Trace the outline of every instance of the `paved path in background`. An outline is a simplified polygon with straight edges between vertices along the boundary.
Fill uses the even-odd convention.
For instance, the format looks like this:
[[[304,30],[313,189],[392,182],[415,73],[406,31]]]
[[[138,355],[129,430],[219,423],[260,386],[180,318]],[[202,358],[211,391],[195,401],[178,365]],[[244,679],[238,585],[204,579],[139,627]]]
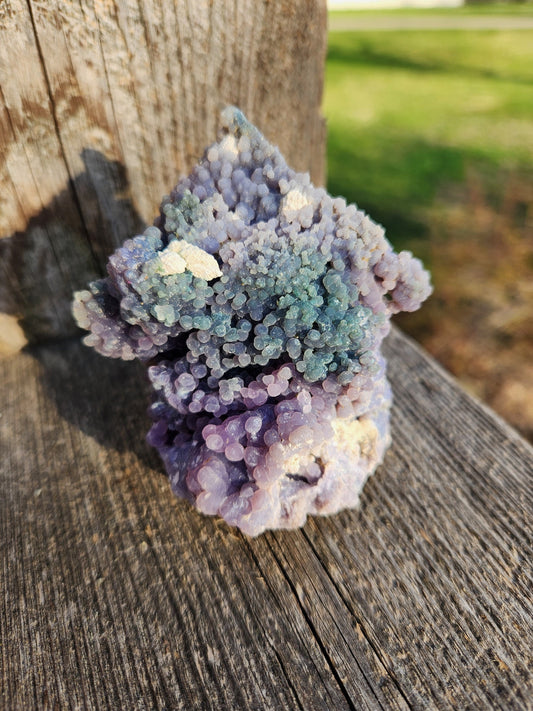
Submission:
[[[404,30],[533,30],[533,17],[499,16],[458,16],[452,17],[445,15],[415,16],[382,15],[378,17],[359,16],[355,15],[350,18],[329,16],[329,31],[381,31]]]

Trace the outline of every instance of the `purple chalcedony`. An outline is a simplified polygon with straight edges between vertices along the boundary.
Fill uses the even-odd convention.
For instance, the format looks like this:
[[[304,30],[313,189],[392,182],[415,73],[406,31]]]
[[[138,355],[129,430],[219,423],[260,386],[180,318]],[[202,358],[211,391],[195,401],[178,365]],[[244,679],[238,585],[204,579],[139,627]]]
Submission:
[[[326,514],[356,505],[364,482],[381,461],[389,440],[390,391],[380,350],[394,312],[416,310],[431,292],[428,272],[409,252],[395,253],[379,227],[354,206],[311,185],[308,176],[291,171],[281,154],[233,106],[223,112],[223,136],[164,201],[154,225],[126,242],[109,259],[108,276],[75,295],[73,311],[80,326],[90,331],[84,341],[106,356],[146,361],[154,392],[148,441],[160,451],[174,491],[206,514],[219,515],[251,536],[267,529],[302,526],[308,514]]]

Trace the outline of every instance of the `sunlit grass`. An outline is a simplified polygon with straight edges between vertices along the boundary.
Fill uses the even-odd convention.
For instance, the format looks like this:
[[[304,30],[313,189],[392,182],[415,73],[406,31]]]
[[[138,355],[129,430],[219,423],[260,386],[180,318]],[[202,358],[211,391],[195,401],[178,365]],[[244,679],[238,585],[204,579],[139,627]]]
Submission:
[[[412,234],[419,237],[428,231],[423,208],[430,204],[441,188],[464,179],[466,169],[472,167],[489,175],[501,169],[533,170],[533,31],[507,32],[440,31],[436,33],[398,31],[383,33],[331,33],[330,38],[324,107],[328,123],[328,185],[332,192],[345,195],[383,222],[392,241],[405,243]]]
[[[389,239],[396,247],[412,249],[432,270],[436,293],[420,312],[401,318],[400,323],[472,389],[533,440],[533,255],[533,31],[439,31],[330,32],[324,108],[328,124],[328,187],[331,193],[344,195],[385,226]],[[533,14],[532,6],[506,6],[506,10]]]

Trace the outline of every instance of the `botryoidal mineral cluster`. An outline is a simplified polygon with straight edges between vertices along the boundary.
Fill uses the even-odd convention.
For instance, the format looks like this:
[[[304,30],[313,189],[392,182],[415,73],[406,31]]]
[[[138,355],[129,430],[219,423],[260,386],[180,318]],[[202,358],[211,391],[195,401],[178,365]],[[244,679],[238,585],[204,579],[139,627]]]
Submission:
[[[290,170],[280,152],[233,106],[222,112],[222,139],[208,148],[202,160],[162,202],[158,219],[144,233],[126,241],[109,259],[108,276],[76,294],[73,309],[78,324],[91,332],[83,340],[105,356],[146,361],[154,395],[149,413],[153,422],[147,440],[160,451],[174,492],[192,502],[202,513],[219,516],[253,537],[267,529],[301,527],[309,514],[328,514],[357,505],[363,484],[382,460],[389,441],[391,393],[380,348],[393,313],[416,310],[431,292],[429,275],[409,252],[394,253],[381,228],[355,207],[311,184],[308,175]]]

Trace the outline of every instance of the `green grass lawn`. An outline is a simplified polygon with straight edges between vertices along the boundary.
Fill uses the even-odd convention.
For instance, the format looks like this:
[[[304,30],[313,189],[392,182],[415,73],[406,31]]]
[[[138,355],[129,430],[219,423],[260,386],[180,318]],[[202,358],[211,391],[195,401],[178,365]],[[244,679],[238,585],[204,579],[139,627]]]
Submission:
[[[324,107],[328,123],[328,186],[331,192],[346,195],[384,224],[392,241],[402,247],[413,238],[428,236],[429,230],[425,209],[447,188],[464,180],[469,169],[479,171],[494,185],[498,174],[506,175],[510,171],[533,172],[533,31],[508,32],[437,31],[378,32],[338,32],[330,34]]]
[[[433,272],[435,294],[419,314],[400,322],[470,387],[533,439],[533,275],[533,31],[435,31],[330,32],[324,104],[328,127],[328,188],[331,193],[343,195],[385,226],[389,240],[398,248],[409,248],[424,259]],[[437,10],[441,13],[498,12],[502,7]],[[504,7],[506,13],[533,13],[532,5]]]

